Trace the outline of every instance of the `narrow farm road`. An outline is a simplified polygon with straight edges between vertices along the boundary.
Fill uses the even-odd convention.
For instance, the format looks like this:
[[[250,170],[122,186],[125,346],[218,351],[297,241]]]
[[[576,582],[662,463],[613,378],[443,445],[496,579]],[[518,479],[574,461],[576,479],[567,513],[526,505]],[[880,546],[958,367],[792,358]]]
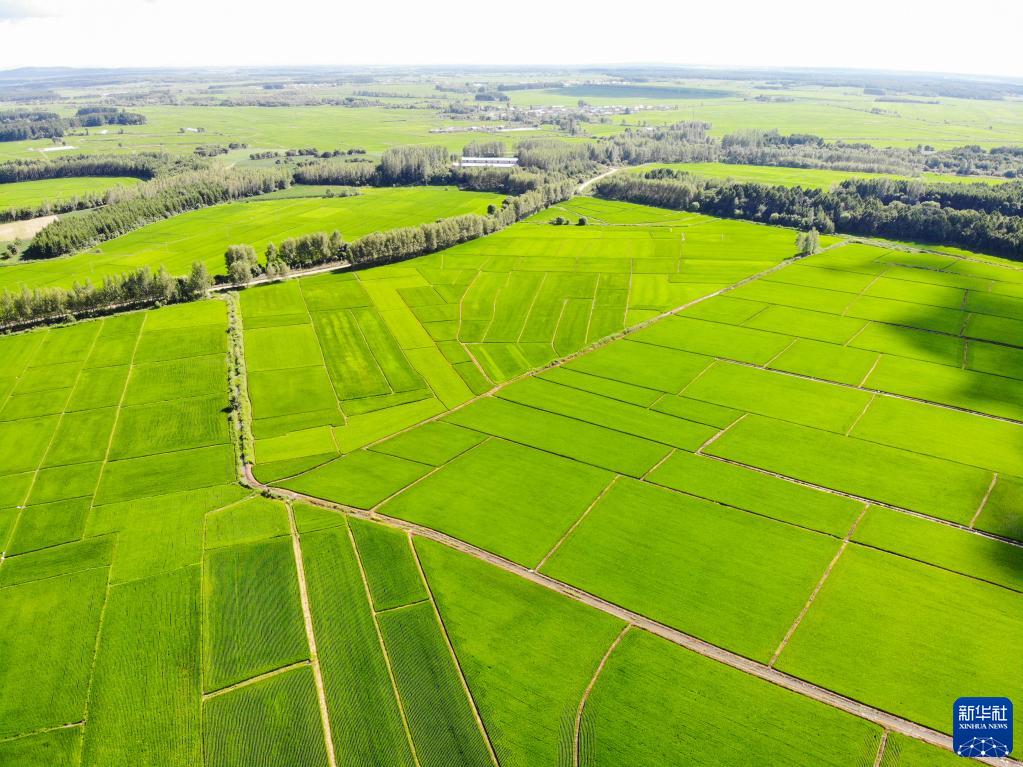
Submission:
[[[606,171],[583,182],[577,187],[575,194],[580,195],[584,194],[587,188],[600,180],[613,174],[620,170],[620,167],[616,166]]]

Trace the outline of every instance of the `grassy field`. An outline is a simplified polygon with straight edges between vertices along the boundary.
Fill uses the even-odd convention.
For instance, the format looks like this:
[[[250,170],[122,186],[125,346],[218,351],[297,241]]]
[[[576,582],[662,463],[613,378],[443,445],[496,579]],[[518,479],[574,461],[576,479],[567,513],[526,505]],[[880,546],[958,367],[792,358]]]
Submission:
[[[36,208],[48,202],[68,201],[77,198],[100,195],[116,187],[129,187],[141,183],[139,179],[131,177],[72,177],[13,183],[0,184],[0,209],[15,208]]]
[[[856,178],[907,178],[888,174],[815,169],[718,163],[654,163],[630,170],[639,175],[657,168],[670,168],[677,171],[684,171],[700,177],[731,179],[738,182],[748,182],[795,187],[827,189],[845,180]],[[1004,183],[1006,179],[931,173],[924,173],[918,179],[922,181],[937,183]]]
[[[355,197],[252,200],[215,206],[171,217],[105,242],[90,251],[50,260],[19,263],[0,268],[0,288],[66,286],[89,279],[98,284],[104,276],[123,273],[143,266],[164,267],[173,275],[187,274],[193,262],[202,261],[213,274],[225,274],[224,252],[230,244],[250,244],[262,257],[268,243],[318,231],[339,230],[350,241],[375,231],[419,224],[465,213],[485,213],[488,204],[503,198],[496,194],[464,192],[442,187],[364,189]]]

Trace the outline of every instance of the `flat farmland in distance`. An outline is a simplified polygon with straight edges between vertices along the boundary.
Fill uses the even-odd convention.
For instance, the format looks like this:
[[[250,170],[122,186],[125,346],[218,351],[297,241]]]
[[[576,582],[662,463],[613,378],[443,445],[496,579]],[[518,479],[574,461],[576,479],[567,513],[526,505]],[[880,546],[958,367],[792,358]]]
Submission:
[[[875,178],[904,179],[909,177],[888,174],[807,168],[796,168],[707,162],[709,163],[654,163],[631,169],[630,172],[641,175],[654,169],[665,168],[687,172],[700,177],[733,179],[738,182],[750,182],[791,187],[796,186],[826,189],[843,181],[856,178]],[[994,177],[972,176],[961,176],[949,174],[923,173],[917,180],[930,183],[1005,183],[1007,179]]]
[[[70,177],[63,178],[0,184],[0,209],[13,208],[35,208],[46,202],[66,201],[84,196],[101,195],[110,189],[117,187],[130,187],[140,183],[139,179],[131,177]]]
[[[103,243],[88,251],[45,261],[23,262],[0,269],[0,288],[56,286],[68,287],[87,278],[98,284],[105,275],[120,274],[146,265],[156,269],[163,265],[172,275],[186,275],[194,261],[203,261],[212,274],[225,274],[224,252],[231,243],[253,245],[261,256],[268,243],[318,231],[339,230],[350,241],[375,231],[410,226],[465,213],[485,213],[488,204],[502,200],[503,196],[486,193],[464,192],[444,187],[362,189],[356,197],[277,199],[264,201],[257,198],[200,209],[162,220]]]

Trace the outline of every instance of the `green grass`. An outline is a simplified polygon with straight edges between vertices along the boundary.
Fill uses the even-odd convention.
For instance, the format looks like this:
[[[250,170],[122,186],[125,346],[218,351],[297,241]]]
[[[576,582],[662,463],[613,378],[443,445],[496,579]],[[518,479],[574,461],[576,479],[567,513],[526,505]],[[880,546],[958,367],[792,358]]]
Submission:
[[[706,449],[708,453],[805,481],[855,494],[865,498],[889,503],[954,521],[967,523],[979,505],[991,481],[991,474],[982,470],[902,450],[757,416],[749,416]]]
[[[122,409],[110,449],[110,459],[115,460],[204,447],[227,443],[230,439],[229,425],[223,411],[227,406],[227,398],[223,392],[209,396],[126,407]]]
[[[111,462],[106,466],[96,494],[96,503],[111,503],[124,500],[213,486],[231,482],[235,477],[235,462],[233,450],[228,444],[147,456]]]
[[[580,763],[592,766],[629,764],[636,767],[672,764],[703,765],[830,765],[837,767],[872,765],[880,740],[882,730],[866,721],[719,664],[635,628],[625,636],[606,664],[587,702],[582,723]],[[813,721],[814,737],[804,737],[804,724]]]
[[[0,700],[0,737],[10,737],[83,719],[88,691],[92,658],[106,589],[107,573],[105,567],[59,577],[36,581],[0,590],[0,655],[5,659],[0,668],[0,686],[5,691]]]
[[[637,477],[641,476],[669,452],[668,446],[567,416],[515,403],[502,398],[484,398],[447,417],[449,422],[513,442],[530,446],[600,468]],[[651,414],[646,422],[658,423],[657,415]]]
[[[1023,507],[1023,480],[1013,477],[1000,477],[992,491],[987,503],[976,521],[976,526],[980,529],[1023,541],[1023,519],[1018,510]]]
[[[392,662],[396,684],[404,706],[419,763],[441,767],[448,765],[493,765],[485,741],[465,692],[432,605],[427,602],[391,611],[379,615],[380,628]]]
[[[981,694],[995,688],[1011,697],[1023,694],[1023,679],[1018,668],[1004,665],[1003,659],[1021,652],[1023,595],[892,555],[856,546],[847,549],[779,659],[778,668],[848,696],[944,732],[950,731],[949,703],[959,696]]]
[[[390,189],[365,189],[357,197],[243,201],[184,213],[155,223],[103,243],[93,249],[67,257],[40,262],[25,262],[0,269],[0,288],[56,286],[69,287],[73,281],[88,278],[98,284],[104,276],[131,271],[143,266],[166,267],[172,275],[187,274],[193,262],[202,261],[213,274],[225,274],[224,252],[230,244],[252,244],[261,255],[269,243],[317,231],[340,230],[349,241],[374,231],[416,225],[463,213],[485,213],[488,204],[502,200],[500,195],[458,191],[454,188],[426,187]]]
[[[398,458],[368,451],[358,451],[294,478],[281,483],[283,487],[317,497],[364,509],[372,508],[393,494],[429,472],[429,466]]]
[[[225,390],[227,375],[225,360],[219,354],[200,357],[191,357],[137,366],[132,369],[124,400],[125,405],[136,405],[210,395]]]
[[[156,496],[145,496],[92,508],[86,528],[86,536],[117,533],[118,545],[110,580],[115,583],[127,582],[173,571],[202,562],[203,546],[203,521],[206,513],[244,499],[250,493],[237,485],[221,485]]]
[[[22,555],[8,556],[0,573],[0,588],[103,567],[108,567],[111,563],[114,546],[113,537],[105,536],[53,546]]]
[[[861,178],[879,178],[900,179],[908,177],[878,173],[856,172],[821,169],[811,169],[706,162],[702,163],[655,163],[637,168],[630,172],[641,174],[655,168],[665,167],[702,177],[731,179],[742,184],[748,182],[793,187],[828,189],[848,179]],[[963,183],[1004,183],[1006,179],[983,177],[967,177],[947,174],[925,173],[917,180],[928,182]]]
[[[342,767],[360,767],[365,764],[412,765],[413,760],[382,652],[356,557],[344,525],[302,534],[302,549],[309,599],[337,761]]]
[[[387,610],[427,599],[427,593],[415,563],[407,534],[402,531],[354,518],[349,523],[354,536],[372,598],[375,611]]]
[[[852,436],[934,456],[1005,474],[1023,476],[1023,426],[926,404],[885,397],[877,397],[851,432]]]
[[[78,767],[81,756],[82,730],[80,726],[63,728],[25,737],[0,742],[0,763],[25,767]]]
[[[844,434],[871,400],[871,395],[861,391],[729,363],[717,363],[684,390],[687,397],[743,411]]]
[[[278,765],[306,765],[310,767],[325,767],[329,764],[311,668],[299,668],[207,700],[203,706],[204,764],[213,767],[274,767]]]
[[[203,623],[204,687],[209,692],[307,658],[309,651],[304,629],[291,541],[285,537],[215,549],[207,552],[204,565],[204,619]]]
[[[555,384],[536,378],[530,378],[503,389],[499,397],[543,411],[562,415],[673,447],[694,450],[716,433],[716,429],[632,404],[624,403],[609,397]]]
[[[749,511],[779,520],[837,536],[844,536],[858,517],[863,505],[853,500],[802,486],[764,474],[688,452],[679,451],[675,453],[649,476],[650,482],[672,488],[691,495]]]
[[[896,733],[889,733],[884,756],[879,767],[953,767],[961,764],[960,758],[953,753]]]
[[[1023,592],[1023,548],[1011,545],[949,526],[892,511],[881,507],[871,507],[852,537],[857,542]]]
[[[499,440],[491,440],[455,459],[439,471],[388,503],[381,509],[382,513],[436,529],[527,566],[534,566],[594,500],[612,477],[607,472],[534,449]]]
[[[47,202],[52,203],[90,196],[98,196],[115,187],[131,187],[140,183],[139,179],[131,177],[71,177],[0,184],[0,208],[36,208]]]
[[[89,700],[83,764],[117,767],[149,763],[178,767],[197,764],[200,759],[200,603],[200,568],[192,566],[154,577],[111,587],[103,618]]]
[[[570,733],[578,704],[596,667],[623,624],[617,620],[487,564],[428,540],[416,539],[415,545],[454,649],[499,760],[504,767],[562,763],[571,754]]]
[[[205,538],[204,544],[206,548],[215,548],[251,542],[289,534],[290,530],[287,515],[287,510],[281,502],[257,496],[235,505],[209,513],[206,517],[204,534]]]
[[[623,478],[603,497],[542,568],[546,574],[708,641],[762,661],[769,660],[839,546],[835,539]]]

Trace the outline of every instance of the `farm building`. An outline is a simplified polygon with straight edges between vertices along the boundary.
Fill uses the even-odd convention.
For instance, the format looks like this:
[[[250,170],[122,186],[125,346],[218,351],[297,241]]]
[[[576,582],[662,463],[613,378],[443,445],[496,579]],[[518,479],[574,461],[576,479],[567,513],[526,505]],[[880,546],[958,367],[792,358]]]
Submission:
[[[518,166],[518,157],[470,157],[462,156],[460,162],[460,167],[494,167],[505,168]]]

